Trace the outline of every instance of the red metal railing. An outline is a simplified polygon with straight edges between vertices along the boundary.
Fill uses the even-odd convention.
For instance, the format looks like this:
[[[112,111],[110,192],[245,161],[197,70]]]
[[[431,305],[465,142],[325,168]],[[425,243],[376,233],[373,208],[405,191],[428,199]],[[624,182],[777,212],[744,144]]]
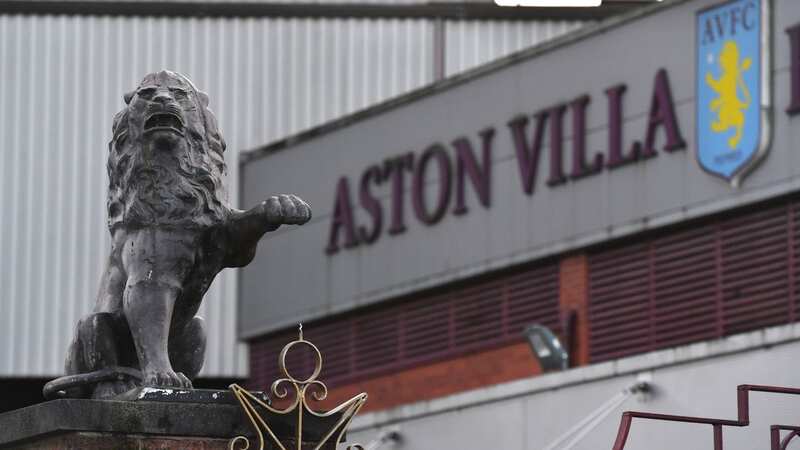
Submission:
[[[731,420],[683,416],[630,411],[623,413],[616,440],[612,450],[623,450],[625,446],[634,418],[641,419],[655,420],[688,423],[711,425],[713,430],[714,450],[723,450],[723,427],[747,427],[750,423],[749,400],[749,392],[761,392],[794,395],[800,395],[800,389],[758,385],[740,385],[737,389],[737,406],[738,412],[736,420]],[[785,450],[792,439],[800,435],[800,427],[781,425],[772,425],[770,430],[771,450]],[[782,441],[780,437],[781,431],[791,431]]]

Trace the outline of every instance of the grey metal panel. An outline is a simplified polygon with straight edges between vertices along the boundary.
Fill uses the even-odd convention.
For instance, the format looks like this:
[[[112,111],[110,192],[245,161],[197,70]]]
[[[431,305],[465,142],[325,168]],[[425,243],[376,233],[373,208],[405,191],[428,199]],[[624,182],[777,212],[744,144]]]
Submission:
[[[4,235],[0,246],[0,376],[52,376],[61,373],[63,356],[75,322],[93,306],[96,287],[109,243],[105,220],[105,159],[113,114],[122,107],[122,94],[134,87],[146,72],[167,67],[187,74],[208,93],[228,144],[229,183],[232,203],[237,204],[237,152],[299,131],[430,82],[430,23],[417,20],[183,19],[0,15],[0,139],[2,143],[0,171],[0,222]],[[209,339],[205,376],[243,376],[246,372],[245,348],[235,342],[236,284],[234,271],[226,271],[213,285],[200,313],[208,319]],[[261,253],[275,256],[266,244]]]
[[[428,3],[427,0],[310,0],[303,3],[334,4],[345,4],[349,3],[362,4],[415,4]],[[298,0],[166,0],[167,2],[172,3],[199,2],[222,3],[294,3]],[[147,2],[153,0],[129,0],[134,2],[138,1]],[[112,2],[118,0],[96,0],[99,1],[105,1]],[[63,0],[66,1],[85,1],[83,0]],[[39,0],[27,0],[30,1],[41,1]]]
[[[416,94],[381,112],[328,128],[324,134],[295,140],[296,144],[250,161],[244,168],[243,193],[249,203],[277,188],[298,193],[313,204],[316,218],[304,227],[285,229],[271,235],[263,245],[279,249],[286,259],[279,262],[261,254],[242,276],[240,336],[252,336],[293,323],[378,302],[395,296],[521,262],[748,203],[800,188],[800,166],[793,151],[800,139],[800,129],[782,112],[788,97],[789,54],[783,29],[800,20],[800,2],[775,0],[774,53],[775,129],[771,154],[738,190],[700,170],[694,158],[694,12],[715,2],[702,0],[666,4],[655,13],[640,15],[634,20],[615,20],[591,34],[581,33],[557,46],[547,45],[457,80],[429,94]],[[324,251],[337,179],[346,175],[355,188],[363,169],[408,150],[418,155],[433,142],[448,143],[466,134],[478,148],[477,132],[488,126],[496,127],[492,179],[493,205],[488,211],[469,198],[470,213],[462,217],[449,214],[438,224],[429,228],[414,219],[406,192],[407,232],[392,237],[384,233],[377,242],[327,256]],[[593,97],[587,119],[589,152],[607,152],[607,106],[604,90],[621,82],[629,86],[624,101],[624,147],[644,137],[655,75],[661,67],[668,71],[680,126],[688,148],[556,187],[546,187],[548,154],[542,155],[535,195],[524,195],[506,121],[517,115],[530,113],[587,94]],[[569,117],[566,118],[564,167],[570,167]],[[389,189],[385,184],[375,190],[387,210]],[[661,132],[655,146],[664,146]],[[265,283],[271,286],[268,293],[259,288]]]
[[[550,20],[536,21],[445,21],[445,42],[446,74],[450,75],[464,71],[498,58],[554,38],[576,29],[587,23],[582,21]]]
[[[525,392],[523,387],[535,380],[527,379],[474,390],[427,402],[421,402],[386,411],[363,414],[356,419],[348,437],[354,442],[368,443],[387,430],[398,430],[403,437],[402,449],[456,448],[466,450],[501,448],[505,450],[543,450],[585,418],[595,413],[624,389],[637,381],[638,372],[650,379],[654,389],[650,395],[635,395],[613,408],[605,418],[569,436],[568,443],[583,430],[592,431],[574,444],[574,450],[612,448],[623,411],[638,411],[735,420],[737,412],[736,387],[741,384],[757,384],[796,387],[794,356],[800,348],[798,341],[743,350],[756,332],[722,341],[709,342],[583,368],[543,376],[535,388]],[[790,423],[800,412],[796,396],[759,393],[751,393],[749,407],[751,423],[745,428],[724,427],[724,441],[733,448],[764,448],[770,425]],[[679,448],[712,448],[712,427],[693,424],[660,422],[635,419],[625,448],[664,450]],[[723,356],[714,355],[714,350],[725,345],[740,350]],[[694,354],[708,355],[701,358],[690,358]]]
[[[303,0],[303,3],[314,4],[387,4],[397,5],[410,4],[421,4],[432,3],[428,0]],[[201,2],[226,3],[297,3],[299,0],[164,0],[170,3]],[[494,3],[493,0],[442,0],[441,3]],[[129,0],[134,2],[138,1],[147,2],[153,0]],[[97,1],[107,1],[112,2],[118,0],[94,0]],[[65,1],[86,1],[84,0],[62,0]],[[41,0],[27,0],[30,1],[43,1]]]

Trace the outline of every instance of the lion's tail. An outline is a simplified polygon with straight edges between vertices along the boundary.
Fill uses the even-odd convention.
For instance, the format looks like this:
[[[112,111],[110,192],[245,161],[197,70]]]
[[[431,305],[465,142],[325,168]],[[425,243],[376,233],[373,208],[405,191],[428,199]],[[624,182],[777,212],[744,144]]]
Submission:
[[[45,385],[42,392],[45,399],[50,400],[60,398],[75,397],[69,393],[83,387],[106,381],[122,381],[128,379],[142,380],[142,376],[141,371],[132,368],[117,366],[86,373],[65,376],[52,380]]]

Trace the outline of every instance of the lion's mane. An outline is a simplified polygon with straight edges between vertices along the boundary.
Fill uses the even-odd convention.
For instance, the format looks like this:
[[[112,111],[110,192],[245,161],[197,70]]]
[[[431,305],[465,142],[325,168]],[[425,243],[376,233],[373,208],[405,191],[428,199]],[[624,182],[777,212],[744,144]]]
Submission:
[[[226,169],[224,158],[225,143],[219,130],[215,116],[207,106],[208,97],[194,87],[188,79],[176,74],[188,82],[194,91],[192,97],[203,121],[203,130],[188,120],[185,138],[188,142],[188,150],[182,154],[146,156],[142,143],[132,140],[129,131],[129,116],[131,112],[128,106],[114,116],[107,167],[109,184],[107,207],[109,228],[113,231],[117,226],[136,227],[157,225],[202,228],[217,224],[225,220],[230,211],[228,206],[224,180]]]

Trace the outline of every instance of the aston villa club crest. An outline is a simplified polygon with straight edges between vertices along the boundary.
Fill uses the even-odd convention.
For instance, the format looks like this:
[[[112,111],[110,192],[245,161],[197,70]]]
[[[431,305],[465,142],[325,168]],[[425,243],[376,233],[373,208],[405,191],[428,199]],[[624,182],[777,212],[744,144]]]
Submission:
[[[696,113],[697,159],[702,169],[727,180],[734,186],[738,186],[745,175],[761,160],[768,150],[770,141],[769,112],[770,98],[769,43],[769,0],[734,0],[698,12],[696,26]]]

